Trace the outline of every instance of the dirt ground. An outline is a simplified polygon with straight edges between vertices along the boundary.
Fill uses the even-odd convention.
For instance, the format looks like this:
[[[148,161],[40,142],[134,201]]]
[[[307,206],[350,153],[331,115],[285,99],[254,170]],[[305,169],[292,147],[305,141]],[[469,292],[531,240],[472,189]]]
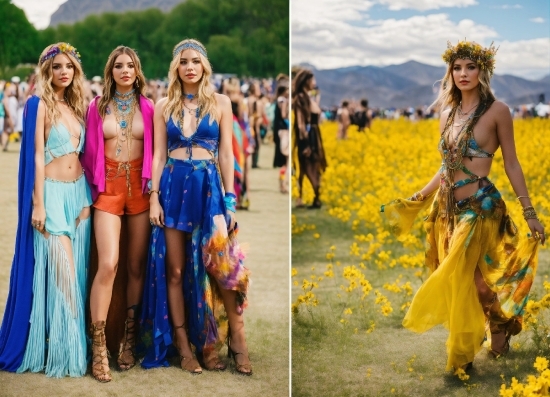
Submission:
[[[50,379],[43,374],[14,374],[0,371],[0,396],[46,395],[51,396],[146,396],[154,395],[167,396],[215,395],[220,396],[289,396],[289,264],[290,253],[289,208],[289,198],[278,191],[278,170],[271,167],[274,149],[272,145],[263,145],[260,157],[260,168],[251,171],[251,206],[249,211],[239,211],[236,216],[240,226],[239,239],[250,246],[246,264],[252,273],[252,281],[249,293],[249,306],[245,313],[248,343],[254,374],[250,377],[239,376],[234,372],[232,364],[224,373],[206,372],[197,376],[182,372],[177,366],[177,360],[168,368],[146,370],[136,367],[126,373],[115,370],[115,361],[111,360],[113,381],[102,385],[92,378],[90,372],[83,378]],[[7,153],[0,153],[0,314],[3,318],[8,291],[10,270],[13,256],[17,221],[17,173],[19,157],[19,144],[11,144]]]

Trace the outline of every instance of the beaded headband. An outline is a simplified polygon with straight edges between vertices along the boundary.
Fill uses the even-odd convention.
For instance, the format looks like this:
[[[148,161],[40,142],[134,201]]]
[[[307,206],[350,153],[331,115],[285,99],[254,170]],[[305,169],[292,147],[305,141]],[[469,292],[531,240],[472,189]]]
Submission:
[[[484,48],[480,45],[474,42],[470,42],[465,40],[466,41],[459,41],[457,45],[453,46],[449,40],[447,43],[447,49],[442,56],[443,60],[448,64],[452,64],[457,59],[469,59],[477,63],[482,70],[486,70],[492,77],[495,65],[495,55],[499,47],[495,47],[492,42],[490,46],[486,48]]]
[[[173,53],[173,57],[175,57],[177,53],[178,54],[184,50],[188,49],[192,49],[197,51],[202,54],[206,59],[207,57],[207,53],[205,49],[201,45],[191,42],[185,42],[174,49]]]
[[[39,64],[41,65],[47,60],[56,56],[61,53],[66,53],[71,55],[78,60],[79,63],[81,63],[80,55],[77,51],[76,48],[68,43],[62,43],[58,46],[54,46],[40,59]]]

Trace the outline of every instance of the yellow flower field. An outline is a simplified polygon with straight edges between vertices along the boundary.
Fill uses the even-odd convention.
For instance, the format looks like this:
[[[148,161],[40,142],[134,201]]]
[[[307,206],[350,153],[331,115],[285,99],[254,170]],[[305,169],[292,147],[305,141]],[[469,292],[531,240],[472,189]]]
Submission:
[[[428,274],[424,266],[424,235],[421,216],[417,219],[411,235],[398,242],[387,232],[380,214],[380,206],[398,197],[409,197],[427,183],[439,168],[441,159],[437,149],[439,134],[439,121],[376,120],[364,134],[351,127],[347,140],[336,140],[336,123],[328,122],[322,124],[321,129],[329,166],[323,176],[321,192],[322,211],[293,210],[292,220],[293,262],[292,276],[293,284],[293,371],[299,370],[302,362],[310,364],[308,346],[301,337],[319,331],[319,341],[325,340],[321,333],[341,338],[345,335],[368,350],[377,334],[397,330],[415,292]],[[506,365],[496,381],[501,382],[488,388],[474,377],[462,374],[456,380],[466,392],[483,390],[485,395],[519,396],[544,394],[548,389],[550,371],[544,364],[542,355],[550,356],[550,322],[547,310],[550,306],[550,283],[541,281],[547,279],[548,252],[544,247],[541,251],[535,294],[526,308],[525,332],[514,338],[512,351],[529,351],[528,362],[515,362],[509,373]],[[550,200],[547,187],[550,176],[550,119],[514,120],[517,153],[525,175],[531,199],[542,223],[550,230]],[[498,150],[489,177],[501,192],[521,233],[528,234],[528,229],[522,217],[521,208],[504,171],[502,155]],[[415,368],[421,360],[422,346],[407,347],[409,355],[391,362],[390,370],[426,385],[431,376]],[[369,382],[366,390],[376,390],[378,395],[410,395],[405,382],[373,384],[377,372],[381,377],[385,368],[374,359],[373,366],[363,368]],[[314,193],[305,178],[303,200],[310,204]],[[293,389],[300,395],[308,395],[300,380],[294,380]],[[293,179],[293,198],[297,197],[296,174]],[[437,371],[441,377],[444,368],[431,366],[430,372]]]

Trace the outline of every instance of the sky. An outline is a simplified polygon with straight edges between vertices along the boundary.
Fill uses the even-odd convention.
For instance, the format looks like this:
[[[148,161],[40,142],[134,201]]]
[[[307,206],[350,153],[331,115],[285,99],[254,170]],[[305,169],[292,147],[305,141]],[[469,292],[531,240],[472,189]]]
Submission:
[[[12,3],[25,11],[27,18],[37,29],[44,29],[48,27],[51,15],[58,9],[60,5],[66,2],[68,0],[11,0]]]
[[[496,56],[495,74],[510,74],[534,80],[550,74],[550,0],[347,0],[343,1],[327,0],[291,0],[291,64],[309,63],[318,69],[330,69],[358,65],[384,66],[403,63],[412,60],[436,66],[446,66],[441,57],[449,40],[453,44],[466,38],[487,47],[492,41],[499,49]]]

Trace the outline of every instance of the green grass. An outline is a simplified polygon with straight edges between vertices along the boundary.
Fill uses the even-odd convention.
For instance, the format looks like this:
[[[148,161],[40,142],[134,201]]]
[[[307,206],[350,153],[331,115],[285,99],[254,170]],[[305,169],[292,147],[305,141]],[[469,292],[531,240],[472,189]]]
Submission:
[[[405,313],[400,305],[410,298],[382,289],[383,283],[391,283],[401,275],[403,282],[410,281],[415,292],[422,282],[414,273],[419,269],[405,269],[399,266],[392,269],[380,270],[365,262],[367,268],[363,272],[374,288],[361,306],[359,291],[353,291],[349,299],[339,286],[347,281],[342,277],[343,267],[353,264],[358,267],[360,260],[349,257],[349,247],[352,243],[354,234],[349,225],[331,217],[324,211],[293,210],[298,224],[315,224],[317,228],[292,235],[292,266],[299,273],[293,278],[292,302],[302,293],[302,279],[309,279],[312,274],[322,276],[328,262],[325,256],[333,244],[336,248],[334,262],[341,261],[341,266],[333,265],[335,278],[324,278],[313,291],[319,301],[319,306],[306,309],[302,305],[298,314],[293,315],[292,328],[292,397],[326,396],[498,396],[503,376],[508,385],[513,375],[522,382],[530,374],[536,374],[533,363],[537,355],[548,354],[548,350],[538,351],[533,342],[533,331],[525,331],[512,339],[512,344],[519,342],[519,348],[513,348],[506,357],[494,361],[484,349],[476,356],[469,380],[463,381],[445,371],[446,359],[445,343],[448,333],[443,327],[437,327],[423,334],[417,334],[403,328],[401,322]],[[549,257],[547,250],[542,250],[539,259],[539,268],[533,292],[542,295],[542,282],[548,275],[547,265]],[[374,289],[378,289],[391,300],[394,311],[387,317],[382,316],[374,302]],[[353,308],[353,314],[347,316],[341,313],[346,306]],[[375,322],[374,332],[366,333],[371,321]],[[348,318],[349,324],[340,323],[341,318]],[[405,249],[395,244],[395,251]],[[320,233],[320,238],[314,238],[314,233]]]

